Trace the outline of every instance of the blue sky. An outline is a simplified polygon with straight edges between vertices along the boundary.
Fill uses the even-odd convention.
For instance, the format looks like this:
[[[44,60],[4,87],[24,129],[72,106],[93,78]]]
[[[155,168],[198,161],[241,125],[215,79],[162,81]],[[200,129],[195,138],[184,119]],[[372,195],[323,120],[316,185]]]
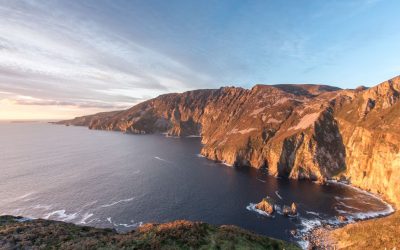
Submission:
[[[255,84],[308,83],[321,83],[347,88],[353,88],[359,85],[371,86],[400,74],[400,43],[399,20],[400,0],[325,0],[247,1],[241,0],[217,1],[114,1],[87,0],[83,1],[28,1],[0,0],[0,119],[37,118],[65,118],[99,111],[123,108],[163,93],[176,92],[200,88],[217,88],[221,86],[231,85],[249,88]]]

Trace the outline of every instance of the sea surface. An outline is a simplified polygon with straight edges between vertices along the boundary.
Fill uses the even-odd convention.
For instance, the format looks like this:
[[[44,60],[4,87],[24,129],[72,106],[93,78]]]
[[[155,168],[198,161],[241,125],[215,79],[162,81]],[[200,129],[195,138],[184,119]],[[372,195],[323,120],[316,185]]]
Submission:
[[[115,132],[90,130],[84,127],[63,126],[39,122],[35,123],[0,123],[0,214],[20,215],[31,218],[42,218],[58,220],[99,227],[113,227],[120,231],[128,231],[146,222],[164,222],[180,219],[202,221],[218,225],[223,224],[233,224],[258,233],[285,240],[301,242],[301,236],[322,223],[338,224],[337,215],[346,215],[350,220],[361,219],[386,214],[393,210],[390,206],[377,197],[366,192],[340,184],[332,183],[322,186],[309,181],[289,181],[268,176],[265,172],[247,168],[234,168],[200,157],[201,139],[196,137],[177,138],[160,135],[131,135]],[[268,216],[255,209],[254,205],[267,195],[273,198],[280,206],[294,202],[298,205],[299,216],[291,218],[285,217],[279,212],[272,216]],[[297,230],[300,236],[294,237],[290,231]]]

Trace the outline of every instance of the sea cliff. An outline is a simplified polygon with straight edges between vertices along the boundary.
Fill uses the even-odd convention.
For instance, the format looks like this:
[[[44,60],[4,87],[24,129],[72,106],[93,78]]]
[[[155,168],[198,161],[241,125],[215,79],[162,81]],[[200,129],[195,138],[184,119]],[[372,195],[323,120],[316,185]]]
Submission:
[[[353,90],[348,89],[344,90],[324,85],[257,85],[250,89],[231,87],[224,87],[219,89],[201,90],[162,95],[134,106],[130,109],[86,116],[59,122],[59,124],[87,126],[91,129],[110,130],[139,134],[156,133],[165,133],[176,136],[201,135],[203,146],[201,153],[208,158],[233,165],[268,169],[269,175],[298,179],[307,179],[323,182],[329,179],[343,180],[369,191],[380,194],[396,205],[400,205],[400,193],[397,189],[400,185],[400,77],[396,77],[371,88],[360,87]]]

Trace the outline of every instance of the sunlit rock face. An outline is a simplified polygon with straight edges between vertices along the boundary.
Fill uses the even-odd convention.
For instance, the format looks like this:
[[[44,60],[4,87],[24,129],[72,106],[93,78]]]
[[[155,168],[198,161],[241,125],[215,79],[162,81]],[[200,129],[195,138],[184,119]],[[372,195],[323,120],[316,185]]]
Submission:
[[[400,77],[397,77],[366,90],[357,93],[351,98],[341,98],[340,106],[338,104],[335,111],[346,152],[346,168],[344,175],[350,180],[352,184],[371,191],[382,194],[395,203],[400,204],[400,194],[399,190],[400,184],[400,106],[399,98],[400,88]],[[367,103],[375,103],[366,110]]]
[[[400,204],[400,193],[397,189],[400,185],[400,101],[400,76],[370,88],[361,87],[354,90],[345,90],[323,85],[256,85],[250,90],[232,87],[225,87],[220,89],[191,91],[180,94],[166,94],[137,105],[127,110],[92,115],[61,122],[67,124],[87,126],[92,129],[114,130],[138,134],[156,133],[160,132],[175,136],[201,135],[203,146],[201,153],[208,158],[232,165],[247,166],[258,168],[267,168],[271,175],[299,179],[309,179],[323,182],[327,179],[348,179],[352,184],[384,195],[393,202]]]
[[[275,209],[275,202],[269,197],[265,197],[267,198],[263,198],[262,201],[255,205],[256,209],[260,210],[268,214],[268,215],[272,215],[274,213]]]

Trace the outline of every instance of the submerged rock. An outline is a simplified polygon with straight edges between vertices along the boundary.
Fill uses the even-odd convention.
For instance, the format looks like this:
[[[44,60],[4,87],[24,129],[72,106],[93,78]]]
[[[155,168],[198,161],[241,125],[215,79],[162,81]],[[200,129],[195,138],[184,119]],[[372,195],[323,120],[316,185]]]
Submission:
[[[268,197],[263,198],[261,202],[256,205],[256,209],[262,210],[263,211],[269,214],[272,214],[275,210],[275,203],[271,198],[267,196]]]

